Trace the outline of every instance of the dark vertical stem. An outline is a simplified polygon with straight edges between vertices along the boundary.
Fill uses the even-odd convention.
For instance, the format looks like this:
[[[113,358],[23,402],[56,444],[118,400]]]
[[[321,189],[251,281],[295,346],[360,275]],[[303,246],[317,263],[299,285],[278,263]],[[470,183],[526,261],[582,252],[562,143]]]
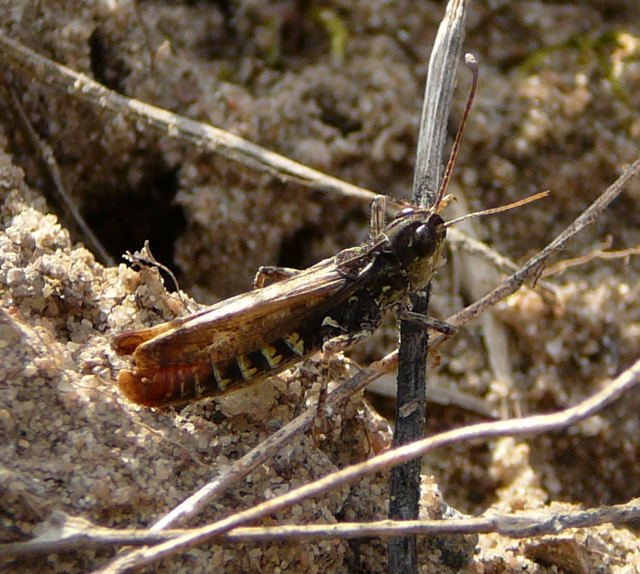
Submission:
[[[426,376],[428,331],[409,321],[401,321],[400,330],[399,366],[397,384],[396,424],[393,445],[398,446],[422,438],[425,421],[426,409]],[[418,519],[420,496],[420,483],[421,459],[417,458],[395,467],[391,471],[389,518],[396,520]],[[418,573],[417,550],[417,540],[415,536],[393,537],[388,544],[389,573]],[[424,293],[412,297],[412,311],[427,314],[430,290],[430,283]]]
[[[414,203],[421,206],[433,206],[442,177],[443,153],[447,123],[455,80],[455,71],[461,56],[466,5],[464,0],[451,0],[437,34],[430,60],[421,120],[413,194]],[[394,445],[405,444],[422,438],[426,411],[426,367],[428,336],[427,330],[402,320],[400,330],[400,343],[397,394],[396,427],[394,437]],[[415,460],[395,467],[391,473],[389,518],[396,520],[418,519],[420,496],[420,478],[421,460]],[[389,574],[418,574],[417,548],[416,537],[393,537],[388,544]],[[430,289],[430,284],[423,292],[412,296],[412,311],[427,315]]]

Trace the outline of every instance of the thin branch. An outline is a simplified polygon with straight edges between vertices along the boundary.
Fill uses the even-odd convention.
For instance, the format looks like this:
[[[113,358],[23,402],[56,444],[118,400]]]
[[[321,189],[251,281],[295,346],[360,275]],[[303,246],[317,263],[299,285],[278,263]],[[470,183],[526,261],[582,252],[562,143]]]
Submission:
[[[544,277],[558,275],[565,272],[567,269],[586,264],[594,260],[601,259],[605,260],[610,259],[614,259],[627,258],[634,255],[640,255],[640,246],[631,247],[626,249],[607,251],[607,249],[610,245],[610,239],[607,245],[596,249],[590,253],[582,256],[561,261],[556,264],[545,269],[542,275]]]
[[[109,89],[86,76],[39,54],[20,43],[0,33],[0,59],[31,82],[36,81],[49,88],[54,88],[82,101],[86,101],[103,110],[122,115],[134,122],[138,129],[152,128],[165,135],[194,144],[204,151],[210,151],[255,170],[268,173],[284,181],[293,181],[312,188],[370,202],[376,197],[375,193],[310,168],[224,130],[202,123],[120,94]]]
[[[51,183],[52,192],[57,202],[62,208],[71,222],[70,228],[75,227],[82,240],[104,265],[113,266],[114,261],[101,242],[87,223],[64,186],[62,175],[57,161],[52,149],[38,134],[32,124],[14,89],[8,81],[0,75],[5,90],[16,120],[29,140],[37,155],[39,162],[45,169]]]
[[[446,432],[399,447],[360,463],[330,474],[312,483],[301,487],[199,529],[194,533],[185,534],[152,547],[140,549],[118,558],[105,567],[94,572],[104,574],[117,574],[129,572],[136,568],[154,563],[166,557],[207,542],[237,527],[283,510],[306,499],[318,496],[332,490],[352,483],[368,475],[386,470],[394,466],[424,455],[436,449],[472,440],[487,440],[507,436],[522,436],[559,431],[577,423],[605,408],[621,397],[640,381],[640,359],[598,392],[574,406],[555,413],[473,425]],[[518,532],[521,537],[535,533],[536,524],[528,521],[524,524],[512,524],[508,518],[499,524],[500,531]]]
[[[144,267],[145,266],[157,268],[167,274],[172,281],[174,292],[180,296],[181,292],[178,280],[173,272],[169,267],[158,261],[151,251],[149,241],[145,239],[142,249],[133,253],[126,251],[122,258],[134,266]],[[183,300],[183,304],[187,307],[187,302]]]
[[[237,543],[262,543],[278,541],[309,541],[404,535],[468,534],[495,533],[512,538],[557,534],[570,528],[586,528],[608,523],[623,525],[640,521],[640,499],[634,499],[626,503],[583,510],[531,510],[504,514],[490,510],[478,517],[438,520],[378,521],[350,523],[300,525],[294,524],[266,527],[239,527],[218,537],[217,541],[222,544]],[[91,549],[151,545],[173,540],[181,536],[198,534],[203,528],[169,530],[160,532],[143,529],[119,529],[102,527],[82,518],[57,511],[44,523],[38,526],[40,535],[28,541],[0,544],[0,557],[29,557]]]

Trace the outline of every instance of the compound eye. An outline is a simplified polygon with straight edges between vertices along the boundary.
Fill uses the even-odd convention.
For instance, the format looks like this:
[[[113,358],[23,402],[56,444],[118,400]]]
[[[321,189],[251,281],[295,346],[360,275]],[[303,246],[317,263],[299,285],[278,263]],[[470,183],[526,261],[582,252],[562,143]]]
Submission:
[[[423,223],[416,229],[415,236],[415,243],[416,247],[423,256],[430,255],[435,249],[434,234],[430,230],[428,223]]]

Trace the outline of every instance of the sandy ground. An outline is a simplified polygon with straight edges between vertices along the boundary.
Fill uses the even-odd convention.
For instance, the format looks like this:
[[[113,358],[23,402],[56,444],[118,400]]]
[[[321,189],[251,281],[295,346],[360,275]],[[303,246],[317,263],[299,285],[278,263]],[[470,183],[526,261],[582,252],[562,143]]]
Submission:
[[[106,527],[148,526],[299,412],[309,400],[305,383],[315,368],[273,379],[219,401],[207,400],[181,409],[152,410],[134,406],[119,395],[113,379],[127,363],[110,346],[114,332],[160,322],[184,312],[183,302],[166,293],[156,272],[98,263],[53,197],[48,178],[4,97],[0,103],[0,295],[2,299],[0,382],[0,537],[4,542],[28,539],[54,510],[80,516]],[[129,96],[230,131],[298,161],[375,191],[406,199],[410,194],[419,110],[428,53],[443,9],[440,3],[415,1],[335,3],[251,2],[216,3],[0,0],[2,32],[32,49]],[[505,203],[540,190],[552,189],[552,198],[478,223],[475,233],[502,253],[520,262],[547,244],[638,157],[640,134],[640,11],[635,1],[589,3],[475,2],[469,18],[466,46],[481,59],[481,83],[451,190],[473,210]],[[367,238],[368,204],[278,180],[118,116],[39,81],[4,71],[39,135],[51,146],[70,194],[115,261],[148,239],[156,257],[177,272],[182,289],[202,304],[247,290],[258,265],[277,264],[301,268]],[[599,258],[548,278],[558,297],[553,305],[528,288],[498,306],[493,327],[477,322],[444,347],[434,383],[475,396],[486,408],[505,415],[550,412],[573,404],[598,390],[640,356],[639,258],[633,255],[615,259]],[[424,459],[425,475],[433,476],[448,503],[463,513],[478,514],[491,507],[503,510],[588,507],[625,502],[640,495],[640,393],[635,391],[596,417],[560,434],[450,448]],[[511,540],[492,534],[464,544],[463,572],[640,572],[637,530],[605,525],[543,538]],[[324,444],[304,436],[209,507],[194,524],[209,522],[369,456],[374,429],[359,396],[331,421]],[[204,546],[156,565],[148,572],[385,572],[385,546],[379,539],[296,544]],[[373,520],[385,517],[386,477],[377,476],[271,518],[268,523]],[[601,249],[622,250],[640,245],[640,181],[635,181],[605,215],[569,246],[566,259]],[[434,282],[433,314],[444,318],[477,295],[485,275],[454,251]],[[88,572],[110,561],[112,550],[86,550],[5,563],[6,572]],[[428,433],[485,419],[463,407],[435,405],[429,412]],[[353,353],[364,364],[394,346],[393,322]],[[454,572],[437,546],[423,547],[423,572]],[[468,79],[462,70],[455,112],[459,115]],[[388,401],[375,400],[382,413],[392,412]]]

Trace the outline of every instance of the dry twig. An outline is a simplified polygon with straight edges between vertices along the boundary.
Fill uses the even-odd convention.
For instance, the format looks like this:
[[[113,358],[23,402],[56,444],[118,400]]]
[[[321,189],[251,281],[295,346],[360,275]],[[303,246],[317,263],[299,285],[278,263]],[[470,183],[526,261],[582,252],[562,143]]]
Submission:
[[[28,79],[64,92],[75,98],[86,101],[114,114],[120,114],[134,122],[137,126],[152,128],[163,134],[194,144],[202,149],[217,153],[228,159],[255,170],[268,173],[284,181],[294,181],[318,190],[338,193],[342,195],[370,202],[377,194],[310,168],[224,130],[182,116],[112,91],[84,75],[42,56],[16,41],[0,33],[0,58],[5,65],[15,70]]]
[[[406,534],[417,535],[494,533],[513,538],[557,534],[569,528],[585,528],[607,523],[623,525],[640,520],[640,499],[634,499],[624,504],[581,510],[562,511],[554,510],[531,510],[507,514],[491,511],[477,517],[451,519],[446,521],[438,520],[422,520],[400,521],[385,520],[372,522],[304,525],[291,524],[267,527],[238,527],[218,537],[221,543],[251,543],[296,540],[300,541],[323,540],[334,538],[345,539]],[[81,517],[73,516],[57,511],[44,523],[38,527],[40,534],[30,541],[0,544],[0,557],[23,557],[110,547],[153,545],[176,539],[180,536],[196,536],[203,528],[167,530],[160,532],[144,529],[118,529],[99,526]]]
[[[65,211],[70,223],[76,227],[81,238],[105,266],[114,266],[114,261],[101,242],[87,223],[64,186],[62,175],[54,153],[50,146],[38,135],[13,87],[0,74],[0,79],[16,120],[21,127],[36,152],[38,159],[46,171],[51,182],[53,192],[56,200]]]

